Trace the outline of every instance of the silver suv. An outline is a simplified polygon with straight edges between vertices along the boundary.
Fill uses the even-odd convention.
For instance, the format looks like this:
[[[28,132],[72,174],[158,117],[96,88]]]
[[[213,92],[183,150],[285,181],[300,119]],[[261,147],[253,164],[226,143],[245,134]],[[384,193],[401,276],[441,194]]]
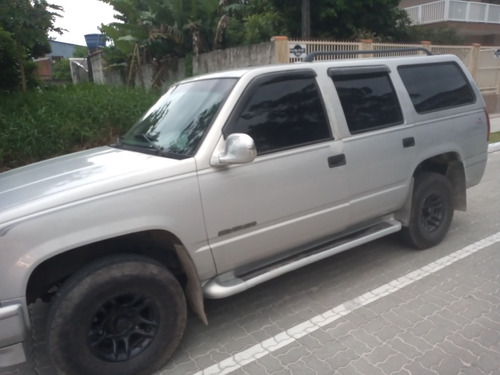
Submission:
[[[289,271],[397,231],[413,248],[426,249],[439,243],[447,233],[455,210],[466,210],[466,189],[480,182],[486,165],[489,122],[482,96],[461,62],[452,55],[354,59],[252,68],[206,75],[175,84],[116,144],[60,157],[0,174],[0,368],[25,361],[23,344],[30,327],[27,305],[39,299],[52,300],[47,326],[48,347],[54,363],[62,374],[148,374],[164,365],[181,340],[186,321],[186,300],[205,323],[204,298],[221,298],[238,293]]]

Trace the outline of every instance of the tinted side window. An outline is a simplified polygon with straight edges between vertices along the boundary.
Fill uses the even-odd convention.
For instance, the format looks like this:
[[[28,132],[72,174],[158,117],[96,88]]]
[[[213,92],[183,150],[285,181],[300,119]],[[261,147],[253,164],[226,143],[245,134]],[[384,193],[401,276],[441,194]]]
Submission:
[[[399,124],[403,123],[403,118],[398,99],[387,72],[378,72],[358,74],[348,74],[344,73],[337,75],[333,72],[331,72],[332,79],[337,90],[350,132],[354,134]]]
[[[261,85],[254,90],[236,121],[230,127],[230,133],[246,133],[254,139],[258,153],[261,154],[326,140],[331,138],[330,129],[320,96],[314,78],[294,78],[270,81]]]
[[[402,66],[398,67],[398,71],[409,94],[416,111],[420,113],[444,109],[474,103],[476,99],[473,91],[468,81],[459,67],[454,62],[444,63],[420,65]]]

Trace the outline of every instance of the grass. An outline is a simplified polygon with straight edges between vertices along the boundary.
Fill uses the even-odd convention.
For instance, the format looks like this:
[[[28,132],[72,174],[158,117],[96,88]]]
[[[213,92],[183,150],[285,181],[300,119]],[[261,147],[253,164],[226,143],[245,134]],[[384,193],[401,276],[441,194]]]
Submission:
[[[496,133],[491,133],[490,135],[489,142],[491,143],[495,143],[500,142],[500,132],[494,132]]]
[[[138,119],[159,97],[159,92],[130,89],[123,87],[88,84],[79,84],[33,90],[25,94],[19,93],[0,95],[0,171],[24,165],[29,163],[79,150],[113,142],[118,134],[122,134],[134,124]]]

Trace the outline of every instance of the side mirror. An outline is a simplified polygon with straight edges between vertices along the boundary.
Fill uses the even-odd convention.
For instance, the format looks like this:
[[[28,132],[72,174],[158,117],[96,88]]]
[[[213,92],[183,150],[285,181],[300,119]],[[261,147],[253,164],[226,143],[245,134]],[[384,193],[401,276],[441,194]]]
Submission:
[[[226,144],[224,152],[218,155],[218,165],[240,164],[249,163],[253,161],[256,157],[257,153],[254,141],[249,135],[240,133],[233,133],[228,136],[226,140]]]

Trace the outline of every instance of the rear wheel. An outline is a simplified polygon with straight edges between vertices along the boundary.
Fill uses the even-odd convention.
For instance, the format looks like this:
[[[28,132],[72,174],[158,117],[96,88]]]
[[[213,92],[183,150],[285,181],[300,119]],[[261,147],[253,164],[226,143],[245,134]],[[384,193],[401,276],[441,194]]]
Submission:
[[[50,354],[58,370],[64,374],[122,375],[149,374],[164,365],[176,348],[182,337],[186,321],[186,305],[183,292],[175,277],[166,269],[159,264],[146,258],[131,256],[118,256],[104,259],[91,264],[74,275],[64,284],[53,303],[49,316],[47,334]]]
[[[445,176],[435,173],[425,173],[416,178],[414,188],[410,221],[408,227],[404,227],[402,231],[403,237],[407,243],[416,248],[421,249],[426,249],[436,245],[442,241],[449,229],[454,213],[454,209],[451,184]]]

